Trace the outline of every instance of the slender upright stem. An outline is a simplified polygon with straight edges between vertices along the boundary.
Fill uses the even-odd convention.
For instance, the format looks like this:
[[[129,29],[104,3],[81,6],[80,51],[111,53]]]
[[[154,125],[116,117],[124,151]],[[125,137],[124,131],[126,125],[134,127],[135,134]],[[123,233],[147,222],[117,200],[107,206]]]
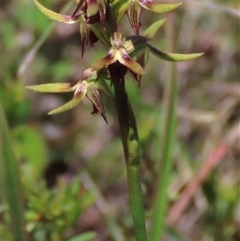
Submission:
[[[127,94],[125,90],[125,84],[124,79],[121,84],[115,83],[114,85],[116,102],[116,106],[121,135],[123,146],[126,163],[127,169],[127,173],[128,183],[130,195],[130,201],[134,225],[136,241],[147,241],[147,236],[146,232],[145,219],[141,186],[140,171],[140,159],[139,144],[137,128],[135,117],[132,109],[128,100]]]
[[[168,187],[171,168],[172,162],[172,152],[174,144],[174,139],[176,124],[176,115],[177,91],[176,72],[176,68],[175,64],[171,63],[166,63],[166,78],[165,82],[164,105],[165,117],[164,119],[163,128],[162,147],[161,145],[162,153],[162,166],[159,181],[157,193],[156,203],[154,213],[152,229],[151,237],[150,241],[157,241],[161,240],[162,235],[163,231],[166,211],[168,202],[167,187]],[[166,36],[167,48],[168,52],[173,52],[174,41],[173,26],[173,13],[168,13],[168,20],[166,24]]]

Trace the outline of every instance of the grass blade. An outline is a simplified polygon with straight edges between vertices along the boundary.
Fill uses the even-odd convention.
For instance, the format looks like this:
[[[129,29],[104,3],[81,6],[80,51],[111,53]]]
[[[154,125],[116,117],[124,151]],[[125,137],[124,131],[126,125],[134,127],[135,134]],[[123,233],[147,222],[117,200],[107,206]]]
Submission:
[[[161,240],[162,235],[164,226],[165,215],[167,207],[168,202],[167,193],[167,187],[168,187],[171,168],[172,162],[172,152],[174,143],[174,139],[176,126],[176,114],[177,92],[176,71],[176,67],[174,63],[166,63],[166,70],[165,93],[164,97],[165,111],[165,116],[163,125],[162,150],[162,164],[161,173],[158,186],[156,202],[152,224],[152,231],[150,239],[152,241],[157,241]],[[172,51],[174,46],[173,27],[173,16],[171,12],[168,16],[168,20],[166,24],[166,41],[169,45],[167,47],[168,51]]]
[[[1,148],[2,166],[2,171],[1,186],[3,186],[3,193],[4,199],[7,203],[9,208],[10,218],[10,222],[9,224],[11,232],[15,241],[26,241],[25,230],[24,231],[25,224],[23,206],[23,196],[22,189],[17,162],[16,158],[13,151],[11,140],[8,129],[6,118],[3,109],[2,104],[0,107],[0,115],[1,137],[1,141],[2,145]]]

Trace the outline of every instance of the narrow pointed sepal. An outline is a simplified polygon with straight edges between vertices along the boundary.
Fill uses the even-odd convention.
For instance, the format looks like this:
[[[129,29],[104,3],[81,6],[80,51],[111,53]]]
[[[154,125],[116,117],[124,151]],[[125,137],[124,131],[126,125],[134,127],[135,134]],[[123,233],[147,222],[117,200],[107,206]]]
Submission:
[[[144,8],[150,11],[157,13],[166,13],[174,10],[179,7],[183,3],[166,4],[156,3],[151,0],[138,0],[138,3]]]
[[[77,106],[83,99],[86,95],[88,88],[88,83],[85,81],[83,81],[79,87],[75,91],[73,99],[61,106],[49,112],[48,114],[51,115],[63,112],[71,109]]]
[[[137,60],[137,62],[143,67],[141,68],[145,68],[146,65],[149,59],[149,51],[146,47],[144,50]],[[140,87],[142,75],[139,75],[131,71],[131,72],[133,76],[137,82],[139,86]]]
[[[163,19],[159,20],[155,22],[144,31],[143,36],[147,39],[152,39],[160,28],[166,21],[166,19]]]
[[[117,61],[116,50],[112,48],[113,49],[110,49],[109,53],[103,58],[94,62],[91,67],[96,70],[100,70],[109,65]]]
[[[98,0],[97,3],[98,1],[99,14],[101,23],[104,25],[105,24],[106,14],[106,4],[105,0]]]
[[[112,25],[115,26],[117,26],[119,22],[125,14],[129,8],[132,3],[130,2],[132,1],[124,0],[115,0],[111,2],[110,7],[110,13],[111,19],[113,19]]]
[[[74,84],[76,83],[54,83],[50,84],[44,84],[38,85],[26,86],[25,88],[35,91],[39,92],[50,93],[58,93],[69,92],[73,91],[78,87]]]
[[[62,22],[68,24],[72,24],[77,22],[78,21],[78,17],[76,16],[66,15],[60,14],[48,9],[41,4],[36,0],[34,0],[34,1],[36,5],[42,13],[52,20],[59,21],[57,22]]]
[[[125,66],[129,69],[135,73],[139,75],[143,75],[145,73],[142,67],[133,59],[129,56],[125,49],[121,48],[123,49],[120,49],[117,53],[117,58],[120,63]]]
[[[134,31],[137,35],[139,35],[140,25],[141,27],[140,18],[142,10],[141,6],[136,2],[134,1],[131,5],[127,11],[127,15],[130,23]]]
[[[163,52],[148,44],[147,45],[148,47],[151,52],[152,53],[157,57],[160,59],[161,59],[172,62],[179,62],[191,60],[199,57],[203,55],[205,53],[201,53],[185,54],[171,53],[167,53]]]
[[[89,84],[88,89],[86,96],[92,103],[93,105],[93,110],[92,114],[100,114],[106,122],[107,123],[108,123],[107,120],[105,113],[104,107],[100,90],[99,90],[95,84],[93,82]]]
[[[82,56],[83,56],[87,46],[89,40],[89,36],[90,30],[89,26],[86,22],[86,20],[84,16],[82,14],[80,17],[80,32],[82,44]]]

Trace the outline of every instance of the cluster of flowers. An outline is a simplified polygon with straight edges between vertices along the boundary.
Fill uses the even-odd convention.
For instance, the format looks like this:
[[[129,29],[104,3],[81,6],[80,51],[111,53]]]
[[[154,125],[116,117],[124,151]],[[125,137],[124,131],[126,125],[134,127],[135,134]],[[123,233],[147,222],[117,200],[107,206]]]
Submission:
[[[82,46],[82,57],[88,44],[92,45],[96,42],[99,41],[109,49],[105,57],[96,61],[87,69],[83,73],[80,79],[74,83],[59,83],[30,86],[26,88],[41,92],[52,92],[57,93],[74,91],[73,99],[62,106],[50,112],[49,114],[54,114],[68,110],[74,107],[80,103],[85,96],[93,103],[93,110],[92,114],[100,114],[107,123],[101,94],[103,93],[114,99],[110,89],[110,84],[121,84],[128,70],[140,87],[141,76],[145,74],[144,70],[149,58],[149,53],[152,53],[159,58],[169,61],[186,61],[198,57],[203,54],[180,54],[164,53],[148,43],[148,40],[154,37],[159,28],[165,23],[166,19],[162,19],[157,21],[150,26],[140,35],[140,28],[141,24],[140,19],[143,8],[144,9],[158,13],[165,13],[173,10],[180,6],[182,3],[166,4],[155,3],[151,0],[78,0],[76,9],[72,15],[62,15],[47,9],[36,0],[34,0],[37,7],[47,16],[51,19],[68,24],[79,23]],[[127,16],[135,34],[125,38],[118,29],[119,23],[125,14]]]

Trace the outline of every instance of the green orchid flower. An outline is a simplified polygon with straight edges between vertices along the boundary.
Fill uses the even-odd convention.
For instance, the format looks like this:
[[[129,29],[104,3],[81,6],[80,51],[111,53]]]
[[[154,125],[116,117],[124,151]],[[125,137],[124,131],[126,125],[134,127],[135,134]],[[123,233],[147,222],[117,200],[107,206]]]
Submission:
[[[74,96],[70,101],[59,107],[49,112],[48,114],[51,115],[63,112],[71,109],[75,107],[86,97],[92,102],[93,106],[93,110],[91,114],[100,114],[107,123],[107,119],[105,113],[104,107],[101,94],[103,93],[112,98],[113,98],[111,91],[106,82],[108,78],[106,70],[100,72],[90,68],[85,70],[80,80],[74,83],[59,83],[47,84],[27,86],[26,88],[39,92],[51,93],[55,93],[74,92]]]
[[[116,31],[111,39],[111,44],[112,46],[109,50],[108,54],[103,58],[93,63],[91,67],[96,70],[100,70],[108,66],[108,69],[113,80],[119,82],[125,74],[127,70],[128,69],[133,72],[139,75],[143,75],[145,73],[143,69],[140,64],[136,62],[133,58],[130,57],[127,51],[124,46],[125,42],[125,38],[123,37],[121,33],[117,32]]]

